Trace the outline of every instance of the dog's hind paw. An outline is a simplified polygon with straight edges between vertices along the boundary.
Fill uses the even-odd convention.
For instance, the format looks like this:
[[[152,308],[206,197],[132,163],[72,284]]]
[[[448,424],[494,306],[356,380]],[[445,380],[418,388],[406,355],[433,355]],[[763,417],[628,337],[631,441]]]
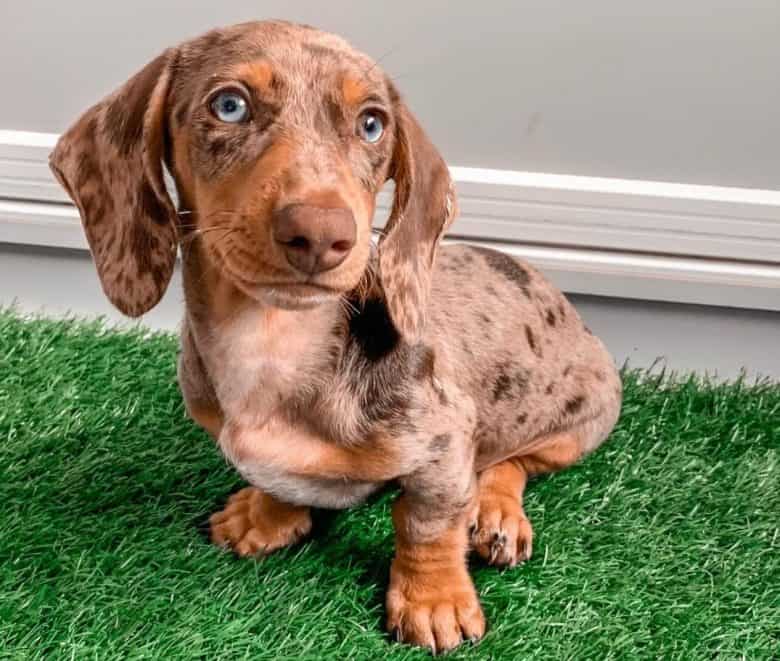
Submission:
[[[529,559],[532,554],[533,530],[518,499],[500,494],[481,494],[478,514],[471,532],[472,547],[491,565],[513,567]]]

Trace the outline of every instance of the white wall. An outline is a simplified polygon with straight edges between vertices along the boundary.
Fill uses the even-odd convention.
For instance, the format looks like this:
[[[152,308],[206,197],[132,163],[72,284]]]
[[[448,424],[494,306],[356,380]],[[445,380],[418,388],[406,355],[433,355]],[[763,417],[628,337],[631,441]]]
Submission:
[[[69,0],[1,0],[0,5],[0,128],[60,132],[85,107],[121,82],[164,47],[213,26],[257,18],[280,17],[307,22],[341,33],[380,61],[396,79],[451,164],[776,189],[780,188],[780,0],[542,0],[458,1],[282,0],[210,2],[177,0]]]

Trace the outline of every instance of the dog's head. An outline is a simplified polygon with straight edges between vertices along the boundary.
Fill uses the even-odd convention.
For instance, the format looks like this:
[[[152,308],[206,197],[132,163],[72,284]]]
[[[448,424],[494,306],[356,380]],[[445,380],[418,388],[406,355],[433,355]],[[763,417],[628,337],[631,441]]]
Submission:
[[[378,65],[334,35],[282,22],[258,22],[213,31],[161,54],[110,96],[88,110],[62,137],[51,156],[51,167],[78,207],[105,293],[122,312],[135,317],[157,304],[171,278],[178,240],[197,232],[209,259],[245,293],[266,304],[295,308],[314,305],[352,291],[363,278],[371,252],[371,226],[377,193],[390,177],[395,180],[395,196],[390,218],[379,244],[379,278],[392,320],[403,337],[414,340],[422,328],[436,246],[455,213],[455,199],[447,167]],[[181,202],[176,210],[163,184],[163,161],[174,176]]]

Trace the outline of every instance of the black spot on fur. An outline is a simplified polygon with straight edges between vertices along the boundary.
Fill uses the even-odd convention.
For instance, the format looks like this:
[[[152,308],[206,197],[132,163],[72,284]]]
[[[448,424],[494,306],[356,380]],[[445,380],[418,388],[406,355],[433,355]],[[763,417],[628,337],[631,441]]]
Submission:
[[[414,373],[415,378],[419,381],[427,381],[432,379],[434,373],[435,353],[430,347],[426,346],[422,348],[420,361]]]
[[[429,448],[432,452],[441,453],[447,451],[451,443],[451,437],[449,433],[445,433],[434,436],[430,443]]]
[[[366,358],[371,362],[377,362],[388,356],[399,346],[400,336],[391,320],[385,303],[379,299],[373,299],[365,302],[359,309],[357,313],[351,316],[349,322],[349,329],[350,335],[359,346]]]
[[[170,217],[168,211],[149,184],[144,183],[140,190],[140,205],[142,213],[148,217],[153,222],[158,225],[166,226],[170,221]]]
[[[526,413],[522,413],[517,416],[516,421],[517,424],[521,425],[525,423],[527,419],[527,415]]]
[[[528,389],[528,372],[523,369],[517,369],[513,374],[510,370],[511,366],[507,363],[502,363],[497,366],[497,374],[492,386],[492,395],[494,403],[522,395]]]
[[[171,274],[170,269],[161,265],[154,265],[151,270],[152,278],[158,291],[161,291],[165,289],[169,281]]]
[[[484,313],[480,313],[480,318],[484,325],[488,326],[492,323],[491,322],[490,318],[485,314]]]
[[[552,394],[555,389],[555,384],[553,383],[549,383],[545,390],[545,393],[549,395]]]
[[[78,156],[75,179],[75,187],[77,191],[82,189],[87,183],[97,181],[104,179],[104,175],[109,173],[104,170],[102,173],[97,158],[97,148],[94,141],[90,141],[90,147]]]
[[[283,86],[283,83],[280,77],[274,72],[271,76],[269,86],[272,92],[276,93],[280,92]]]
[[[472,250],[482,255],[489,267],[523,290],[524,294],[529,298],[530,294],[527,287],[530,281],[530,277],[527,271],[513,258],[506,254],[479,246],[470,246]]]
[[[527,341],[530,348],[534,351],[536,350],[536,340],[533,332],[529,326],[525,325],[524,327]]]
[[[532,329],[526,324],[524,327],[527,342],[529,346],[533,353],[539,357],[543,356],[542,355],[542,349],[538,344],[537,339]]]
[[[545,319],[547,324],[552,327],[555,327],[556,323],[556,318],[554,313],[551,309],[547,309]]]
[[[444,390],[438,387],[436,390],[440,404],[443,406],[449,406],[450,402]]]
[[[325,109],[330,122],[336,127],[340,127],[344,125],[346,121],[346,118],[341,104],[336,99],[329,95],[325,102]]]
[[[462,258],[458,255],[451,256],[451,261],[456,271],[461,271],[464,269],[465,263]]]
[[[411,411],[413,400],[414,383],[423,375],[432,373],[433,355],[431,348],[421,344],[412,346],[403,341],[392,323],[385,302],[379,299],[373,299],[363,302],[351,301],[357,311],[352,313],[349,319],[346,342],[339,369],[349,373],[349,387],[357,399],[369,428],[378,422],[387,424],[393,431],[401,432],[413,430]]]
[[[141,224],[135,224],[130,226],[126,238],[129,244],[130,252],[135,259],[139,276],[149,273],[152,267],[151,255],[153,250],[150,240],[153,236],[150,232],[146,231]]]
[[[570,414],[574,414],[578,412],[582,407],[585,401],[585,397],[581,395],[569,400],[565,404],[565,409],[566,413]]]
[[[492,395],[493,397],[493,401],[496,402],[509,398],[512,382],[508,374],[503,373],[498,375],[494,383]]]

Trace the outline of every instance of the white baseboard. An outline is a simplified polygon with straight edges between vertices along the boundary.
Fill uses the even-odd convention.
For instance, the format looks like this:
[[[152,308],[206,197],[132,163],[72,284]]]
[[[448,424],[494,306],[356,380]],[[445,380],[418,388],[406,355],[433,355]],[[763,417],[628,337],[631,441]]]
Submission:
[[[771,310],[780,310],[780,191],[720,187],[456,167],[450,168],[457,185],[461,213],[449,237],[484,242],[527,259],[547,272],[565,292]],[[0,130],[0,242],[86,250],[76,211],[49,172],[46,159],[58,135]],[[389,194],[381,194],[377,214],[387,214]]]

